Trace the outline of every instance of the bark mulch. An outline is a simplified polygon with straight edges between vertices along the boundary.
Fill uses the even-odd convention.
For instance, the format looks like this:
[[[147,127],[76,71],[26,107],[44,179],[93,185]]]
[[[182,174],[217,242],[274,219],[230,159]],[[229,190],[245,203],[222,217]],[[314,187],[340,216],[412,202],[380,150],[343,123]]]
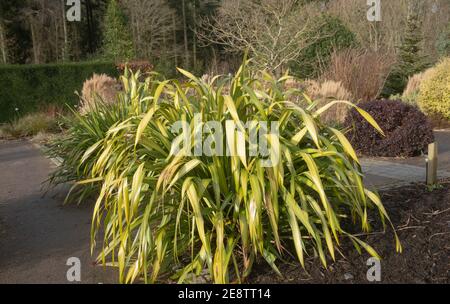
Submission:
[[[393,237],[392,229],[387,228],[386,233],[382,232],[382,226],[374,215],[372,223],[373,231],[370,235],[360,238],[372,245],[382,258],[381,263],[381,283],[450,283],[450,180],[444,180],[438,188],[431,190],[421,183],[387,191],[381,193],[383,202],[400,238],[403,248],[403,253],[399,254],[395,252],[395,244]],[[255,283],[369,283],[366,275],[370,267],[365,264],[370,256],[364,253],[360,256],[349,240],[341,243],[341,251],[345,257],[340,256],[326,269],[322,267],[318,259],[310,258],[306,264],[306,272],[294,260],[278,265],[284,278],[280,278],[267,266],[263,263],[255,265],[249,281]]]

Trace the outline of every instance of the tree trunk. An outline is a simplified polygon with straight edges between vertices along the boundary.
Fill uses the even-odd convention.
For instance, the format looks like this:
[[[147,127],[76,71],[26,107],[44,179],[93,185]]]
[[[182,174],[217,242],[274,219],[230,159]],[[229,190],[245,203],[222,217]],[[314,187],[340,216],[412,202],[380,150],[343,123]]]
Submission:
[[[220,74],[218,67],[218,62],[216,52],[214,46],[211,46],[212,56],[212,61],[210,62],[208,62],[208,64],[210,67],[208,71],[208,73],[211,73],[212,75],[216,75]]]
[[[91,0],[86,0],[85,3],[86,10],[87,16],[88,36],[88,45],[89,53],[93,54],[94,52],[94,33],[93,20],[93,16]]]
[[[39,48],[38,43],[36,37],[35,29],[32,18],[30,16],[30,28],[32,40],[33,59],[33,63],[38,64],[39,62]]]
[[[184,42],[185,60],[185,64],[187,68],[189,65],[189,51],[188,44],[187,29],[186,10],[185,0],[182,0],[182,14],[183,24]]]
[[[2,58],[2,63],[5,64],[7,63],[7,51],[6,34],[3,26],[0,22],[0,47]]]
[[[194,70],[197,66],[197,48],[196,33],[197,29],[196,28],[196,5],[195,0],[194,0],[193,7],[193,18],[194,22],[193,27],[194,25],[193,45],[193,62]]]
[[[59,43],[59,31],[58,18],[55,18],[54,23],[54,32],[55,38],[54,51],[55,61],[56,59],[57,63],[61,55],[61,60],[63,60],[63,55],[64,54],[60,54]]]
[[[139,18],[136,18],[136,33],[137,41],[136,50],[136,54],[139,56],[141,56],[140,52],[141,52],[144,50],[141,50],[142,46],[141,39],[141,31],[140,27]],[[144,51],[147,54],[149,53],[149,48],[148,46],[146,51]]]
[[[135,9],[131,10],[131,27],[133,38],[133,44],[135,51],[135,52],[138,57],[141,56],[140,34],[138,19],[135,15],[134,10]]]
[[[168,58],[167,45],[166,31],[163,31],[162,36],[163,34],[163,49],[160,55],[160,56],[162,55],[164,59]]]
[[[177,31],[176,23],[175,14],[172,15],[173,29],[173,49],[175,61],[175,66],[178,67],[178,63],[177,46],[177,40],[176,29]]]
[[[62,50],[62,60],[65,61],[68,59],[68,43],[67,24],[66,15],[65,4],[65,0],[62,0],[62,19],[64,40],[64,44]]]

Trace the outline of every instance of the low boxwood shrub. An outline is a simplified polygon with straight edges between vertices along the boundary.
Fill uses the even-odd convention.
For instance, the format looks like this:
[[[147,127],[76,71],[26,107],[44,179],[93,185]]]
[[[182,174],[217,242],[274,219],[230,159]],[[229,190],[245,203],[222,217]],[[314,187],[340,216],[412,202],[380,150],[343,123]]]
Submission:
[[[420,91],[418,99],[418,103],[421,109],[427,114],[431,116],[439,116],[450,121],[450,58],[446,58],[440,62],[420,85]]]
[[[187,81],[160,81],[151,77],[141,83],[138,75],[122,76],[124,91],[119,94],[119,102],[110,105],[101,104],[84,115],[77,115],[65,138],[61,139],[50,151],[65,159],[56,172],[54,182],[73,181],[76,187],[88,187],[97,198],[93,211],[92,232],[92,247],[100,240],[102,247],[97,262],[118,266],[121,282],[131,283],[141,278],[146,282],[177,280],[183,282],[206,271],[212,281],[217,283],[244,282],[256,260],[264,260],[281,276],[277,263],[287,256],[297,256],[300,265],[305,266],[305,256],[316,256],[325,266],[337,256],[342,237],[350,239],[358,250],[364,249],[371,255],[379,257],[374,248],[352,233],[356,231],[369,231],[368,212],[374,211],[389,223],[389,218],[377,194],[365,188],[358,158],[343,133],[322,123],[318,117],[333,104],[318,108],[315,102],[303,107],[288,101],[291,93],[301,95],[300,91],[284,89],[286,77],[278,79],[263,72],[250,72],[245,64],[234,77],[219,77],[208,83],[181,69]],[[256,122],[256,127],[264,128],[260,122],[278,122],[278,134],[265,132],[273,166],[266,166],[267,156],[256,156],[250,153],[250,132],[243,124]],[[214,139],[215,146],[221,141],[235,156],[210,155],[191,153],[197,145],[199,130],[202,143],[218,132],[196,123],[200,116],[203,123],[214,122],[226,131],[226,138]],[[189,139],[181,155],[172,152],[181,145],[180,135],[172,128],[179,123],[187,125],[186,134]],[[364,110],[356,109],[378,130],[378,125]],[[234,141],[232,136],[241,132],[241,140]],[[352,232],[346,231],[347,223],[353,223]],[[396,249],[401,252],[401,246],[396,236]],[[224,127],[235,122],[237,129]]]
[[[66,104],[73,105],[77,104],[79,100],[74,91],[80,92],[84,81],[89,78],[95,73],[103,73],[113,76],[117,76],[118,74],[114,63],[106,62],[84,62],[82,63],[48,64],[38,65],[4,65],[0,66],[0,122],[9,122],[14,120],[29,113],[37,111],[49,105],[65,106]]]
[[[376,100],[360,103],[359,106],[366,111],[377,121],[384,132],[385,136],[382,135],[363,119],[361,119],[357,112],[351,110],[345,121],[345,125],[351,128],[348,136],[355,149],[362,154],[368,156],[372,156],[395,157],[400,156],[407,157],[419,155],[426,150],[428,144],[434,141],[433,131],[427,117],[416,107],[398,100]]]

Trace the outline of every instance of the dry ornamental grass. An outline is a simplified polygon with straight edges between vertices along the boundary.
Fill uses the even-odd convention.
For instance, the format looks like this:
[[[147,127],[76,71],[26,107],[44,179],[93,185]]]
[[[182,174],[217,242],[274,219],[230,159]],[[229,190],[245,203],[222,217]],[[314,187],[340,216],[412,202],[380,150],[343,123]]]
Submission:
[[[93,77],[85,81],[83,85],[81,102],[80,107],[80,113],[85,114],[91,110],[93,105],[97,102],[102,102],[107,104],[114,103],[116,99],[117,94],[120,90],[120,85],[118,81],[110,77],[105,74],[94,74]]]
[[[348,89],[356,101],[367,100],[371,100],[377,98],[383,89],[386,79],[390,71],[393,61],[390,55],[365,50],[350,49],[332,53],[330,65],[324,71],[321,77],[323,79],[341,82],[344,87]]]

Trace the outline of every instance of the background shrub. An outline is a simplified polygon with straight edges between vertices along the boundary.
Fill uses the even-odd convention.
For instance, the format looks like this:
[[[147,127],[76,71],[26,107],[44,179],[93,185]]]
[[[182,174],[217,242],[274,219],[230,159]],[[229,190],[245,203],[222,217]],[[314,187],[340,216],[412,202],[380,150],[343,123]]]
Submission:
[[[353,101],[353,98],[350,92],[339,82],[328,80],[323,81],[310,79],[303,81],[294,78],[286,80],[283,87],[287,90],[297,90],[306,94],[308,97],[316,102],[318,107],[322,107],[331,102],[338,100]],[[338,126],[343,124],[347,115],[349,107],[346,103],[335,103],[326,111],[320,115],[321,121],[328,124]],[[290,101],[294,102],[302,107],[306,107],[309,105],[302,96],[298,97],[295,93],[290,95]]]
[[[315,81],[310,81],[306,82],[306,94],[314,100],[318,102],[318,107],[323,106],[335,100],[345,100],[350,101],[352,100],[352,96],[348,90],[339,82],[329,80],[321,82]],[[349,109],[348,105],[344,104],[336,104],[327,111],[320,116],[323,122],[333,124],[340,124],[344,123],[347,113]]]
[[[384,53],[357,49],[348,49],[346,50],[333,52],[329,66],[323,72],[320,78],[327,80],[333,80],[341,83],[352,95],[357,100],[371,100],[377,98],[381,92],[393,62],[393,58],[389,55]]]
[[[450,22],[449,22],[445,30],[443,30],[441,34],[439,36],[437,41],[436,42],[436,47],[438,51],[439,55],[443,57],[450,56]]]
[[[429,58],[424,53],[422,49],[423,42],[422,23],[419,12],[415,9],[411,9],[407,17],[406,24],[406,29],[401,44],[398,49],[398,57],[395,65],[388,77],[383,90],[383,97],[402,93],[407,85],[408,77],[423,71],[429,66]]]
[[[418,108],[397,100],[375,100],[359,104],[359,107],[368,112],[379,124],[386,136],[384,137],[372,127],[363,119],[358,116],[358,113],[352,110],[347,117],[345,124],[352,128],[348,136],[355,149],[366,156],[377,156],[392,157],[401,156],[408,157],[418,155],[426,150],[428,144],[434,141],[433,131],[427,118]]]
[[[418,99],[420,91],[420,87],[422,83],[425,79],[429,79],[432,74],[433,74],[434,68],[430,68],[425,71],[420,73],[414,74],[413,76],[409,77],[408,82],[403,94],[392,95],[389,99],[394,100],[401,100],[404,102],[417,106],[418,102]]]
[[[324,14],[315,21],[313,28],[309,34],[313,43],[304,49],[296,62],[291,65],[292,72],[300,78],[312,78],[317,77],[320,73],[320,66],[324,66],[328,65],[332,53],[336,50],[342,50],[347,48],[356,47],[358,44],[356,36],[339,18],[325,14]]]
[[[12,121],[19,117],[46,107],[48,105],[55,105],[64,106],[65,104],[74,105],[78,103],[79,98],[75,95],[75,91],[80,91],[85,80],[92,76],[93,73],[105,73],[111,76],[117,76],[117,72],[114,64],[109,62],[86,62],[82,63],[53,64],[45,65],[12,65],[0,66],[0,122]]]
[[[328,80],[323,81],[317,80],[309,80],[301,81],[294,78],[287,80],[284,84],[284,88],[287,90],[298,90],[305,93],[308,97],[317,102],[317,107],[321,107],[331,102],[338,100],[353,101],[352,94],[339,82]],[[333,125],[342,125],[345,121],[345,119],[349,110],[349,106],[344,103],[337,103],[320,115],[321,120],[325,123]],[[300,106],[307,107],[308,105],[303,98],[299,98],[295,94],[291,96],[291,100]]]
[[[117,65],[118,72],[121,74],[124,74],[126,69],[128,68],[132,71],[137,71],[139,70],[142,74],[146,75],[154,70],[154,66],[147,60],[133,60],[135,61],[130,61],[125,63],[121,63]]]
[[[420,92],[418,102],[421,109],[427,114],[431,116],[439,116],[447,120],[450,120],[450,58],[446,58],[433,69],[428,78],[423,81],[420,87]]]

